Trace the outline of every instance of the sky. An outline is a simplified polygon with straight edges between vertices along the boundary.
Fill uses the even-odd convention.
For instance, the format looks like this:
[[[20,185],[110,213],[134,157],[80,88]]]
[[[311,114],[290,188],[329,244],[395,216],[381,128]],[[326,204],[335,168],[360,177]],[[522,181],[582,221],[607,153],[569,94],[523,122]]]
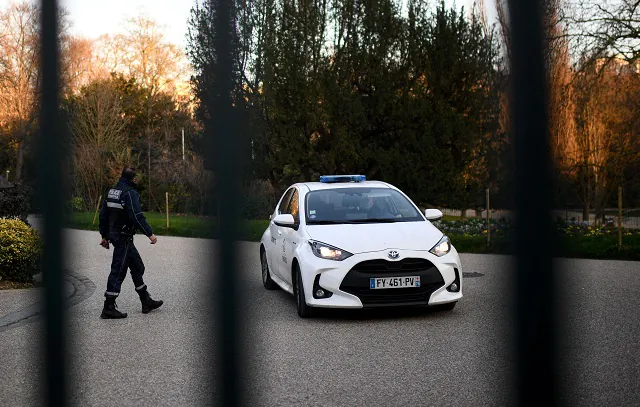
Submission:
[[[72,24],[70,34],[91,38],[96,38],[103,34],[114,34],[123,31],[123,26],[127,19],[143,13],[154,20],[165,29],[166,40],[184,48],[186,44],[187,22],[191,9],[195,4],[195,0],[59,0],[58,4],[68,10]],[[0,0],[0,9],[4,9],[15,0]]]
[[[70,33],[95,38],[102,34],[121,32],[123,28],[123,24],[127,19],[143,13],[155,20],[165,31],[167,40],[183,48],[186,44],[185,36],[187,32],[187,22],[191,9],[195,4],[195,0],[61,0],[59,4],[68,10],[73,24]]]
[[[189,17],[191,8],[195,5],[195,0],[59,0],[59,4],[69,11],[72,24],[71,34],[92,38],[96,38],[102,34],[111,34],[122,32],[124,23],[127,19],[142,13],[153,19],[166,30],[166,39],[184,49],[186,45],[187,21]],[[457,8],[463,5],[468,10],[474,0],[444,0],[447,6],[455,4]],[[0,0],[0,8],[4,9],[12,0]],[[489,9],[493,4],[493,0],[484,0]],[[431,0],[432,5],[439,0]],[[491,11],[487,14],[492,17]]]

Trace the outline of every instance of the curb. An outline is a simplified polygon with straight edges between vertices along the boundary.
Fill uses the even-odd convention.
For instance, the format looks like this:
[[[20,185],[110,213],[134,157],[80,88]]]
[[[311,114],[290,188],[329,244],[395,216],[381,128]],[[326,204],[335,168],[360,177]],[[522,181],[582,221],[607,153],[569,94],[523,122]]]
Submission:
[[[66,299],[66,306],[69,307],[75,305],[92,296],[96,288],[95,284],[89,279],[82,275],[66,270],[64,273],[65,280],[73,286],[73,291]],[[0,318],[0,332],[1,332],[36,321],[42,312],[42,300],[19,311],[11,313],[5,316]]]

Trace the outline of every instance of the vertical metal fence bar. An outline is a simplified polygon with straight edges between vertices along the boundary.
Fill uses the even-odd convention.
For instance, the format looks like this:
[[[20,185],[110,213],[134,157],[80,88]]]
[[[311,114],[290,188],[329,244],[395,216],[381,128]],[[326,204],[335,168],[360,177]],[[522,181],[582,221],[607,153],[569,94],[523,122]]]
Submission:
[[[619,186],[618,189],[618,247],[620,251],[622,248],[622,228],[623,230],[622,223],[622,186]]]
[[[486,187],[486,209],[487,213],[486,217],[487,221],[487,247],[491,247],[491,230],[490,199],[490,189]]]
[[[238,225],[238,184],[240,180],[239,145],[240,141],[231,98],[233,90],[233,49],[232,34],[235,8],[233,0],[219,0],[214,3],[216,19],[213,23],[218,25],[216,41],[216,68],[214,74],[215,79],[213,119],[215,134],[209,134],[210,140],[214,147],[209,153],[214,155],[217,165],[219,217],[218,222],[220,232],[218,248],[218,256],[214,284],[217,293],[214,304],[216,343],[217,378],[216,389],[219,396],[215,396],[214,405],[227,406],[235,406],[242,405],[245,394],[242,387],[241,373],[242,369],[241,355],[244,342],[241,333],[240,307],[238,303],[238,286],[236,244]]]
[[[515,234],[516,248],[516,333],[515,337],[516,353],[516,399],[518,405],[551,406],[557,404],[555,348],[555,295],[552,256],[549,248],[553,248],[550,213],[551,207],[551,165],[549,147],[546,76],[543,46],[542,4],[541,0],[509,0],[512,60],[512,126],[516,158],[516,230]]]
[[[65,300],[63,286],[63,241],[62,237],[63,191],[62,184],[63,141],[59,109],[59,64],[57,6],[56,0],[42,0],[41,7],[41,83],[40,130],[38,144],[38,165],[37,182],[40,207],[44,218],[43,223],[44,250],[43,257],[43,278],[45,286],[44,311],[45,346],[44,346],[46,382],[44,391],[46,403],[51,406],[65,406],[67,393],[66,378],[65,349]]]

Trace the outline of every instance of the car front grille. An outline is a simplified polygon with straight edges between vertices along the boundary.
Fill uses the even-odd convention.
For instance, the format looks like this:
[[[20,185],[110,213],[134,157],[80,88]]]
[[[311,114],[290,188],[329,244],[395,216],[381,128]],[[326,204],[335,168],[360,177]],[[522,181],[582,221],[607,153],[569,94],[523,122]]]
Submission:
[[[366,307],[401,305],[427,305],[432,293],[444,285],[444,281],[438,269],[428,259],[414,258],[409,258],[398,261],[389,261],[382,259],[364,261],[357,264],[349,271],[341,283],[340,290],[357,296]],[[420,276],[421,287],[378,289],[370,289],[369,282],[371,277],[399,277],[401,276]]]
[[[418,272],[427,270],[435,266],[429,261],[430,260],[417,258],[408,258],[398,261],[389,261],[381,259],[364,261],[357,264],[352,270],[363,273],[382,274],[386,274],[390,272]]]

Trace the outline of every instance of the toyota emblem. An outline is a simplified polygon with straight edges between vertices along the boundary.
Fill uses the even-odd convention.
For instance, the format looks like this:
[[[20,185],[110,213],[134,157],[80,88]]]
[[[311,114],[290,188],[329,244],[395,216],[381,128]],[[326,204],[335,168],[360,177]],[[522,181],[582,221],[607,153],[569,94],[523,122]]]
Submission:
[[[389,258],[393,259],[397,259],[399,256],[399,252],[395,250],[390,250],[388,254]]]

